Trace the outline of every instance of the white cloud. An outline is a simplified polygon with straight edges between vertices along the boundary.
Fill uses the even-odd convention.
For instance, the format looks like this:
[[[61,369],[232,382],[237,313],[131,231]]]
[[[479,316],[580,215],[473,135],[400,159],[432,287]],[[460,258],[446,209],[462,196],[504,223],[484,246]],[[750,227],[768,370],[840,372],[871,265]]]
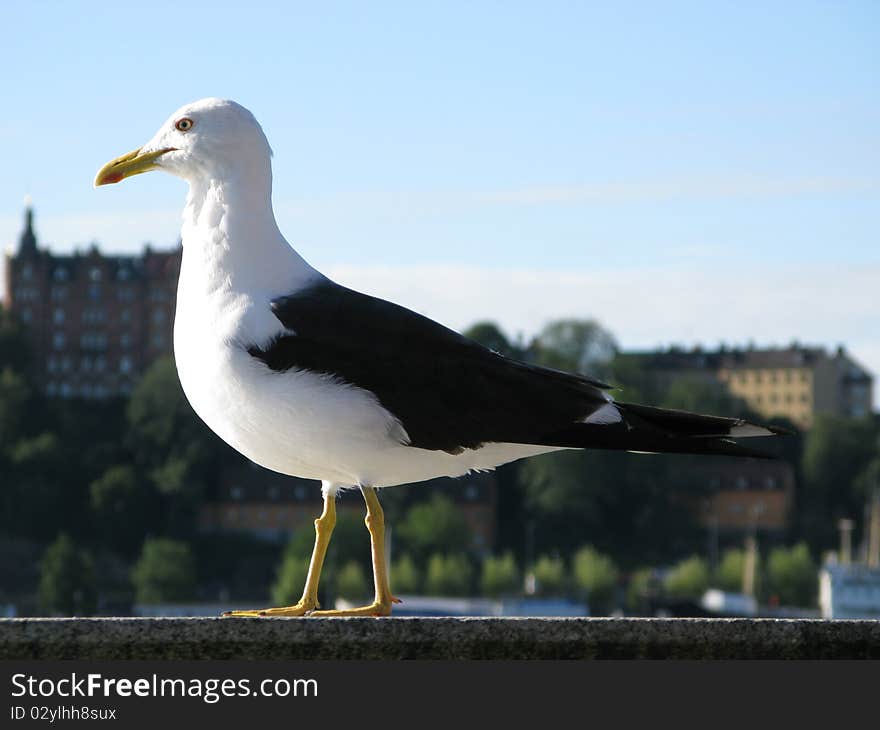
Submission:
[[[533,186],[520,189],[482,193],[473,196],[479,202],[514,205],[570,204],[602,202],[634,202],[639,201],[656,202],[660,201],[717,198],[772,198],[821,193],[862,192],[880,189],[880,179],[865,177],[815,177],[773,178],[758,176],[726,176],[720,177],[669,179],[650,181],[623,181],[571,186]]]

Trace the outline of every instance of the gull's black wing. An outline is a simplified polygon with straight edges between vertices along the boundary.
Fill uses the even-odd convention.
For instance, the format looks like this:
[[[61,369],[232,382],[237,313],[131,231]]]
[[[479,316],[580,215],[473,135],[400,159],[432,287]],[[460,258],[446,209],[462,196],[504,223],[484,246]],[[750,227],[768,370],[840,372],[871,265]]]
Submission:
[[[554,435],[582,421],[608,402],[601,391],[609,386],[588,378],[515,361],[490,350],[425,317],[400,306],[324,280],[293,294],[272,301],[273,313],[290,333],[282,335],[263,347],[250,346],[247,351],[275,371],[299,369],[323,373],[373,393],[382,405],[400,421],[414,447],[456,453],[492,442],[554,445]]]

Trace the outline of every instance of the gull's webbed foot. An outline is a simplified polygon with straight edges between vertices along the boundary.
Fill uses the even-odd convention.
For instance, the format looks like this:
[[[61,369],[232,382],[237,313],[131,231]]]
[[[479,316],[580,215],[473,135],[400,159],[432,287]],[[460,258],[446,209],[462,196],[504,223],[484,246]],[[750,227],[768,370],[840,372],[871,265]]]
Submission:
[[[392,612],[392,604],[402,602],[397,598],[392,596],[389,600],[375,601],[369,605],[347,609],[319,610],[309,611],[308,616],[313,617],[378,617],[389,616]]]
[[[319,604],[300,601],[296,604],[292,606],[260,609],[228,611],[223,614],[224,617],[299,617],[309,614],[319,607]]]

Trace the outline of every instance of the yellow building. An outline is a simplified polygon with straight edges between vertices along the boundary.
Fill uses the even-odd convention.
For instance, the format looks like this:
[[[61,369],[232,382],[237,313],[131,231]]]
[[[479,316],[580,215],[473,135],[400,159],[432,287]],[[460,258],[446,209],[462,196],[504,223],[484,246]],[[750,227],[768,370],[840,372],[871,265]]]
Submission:
[[[841,346],[832,355],[822,348],[810,348],[793,346],[785,349],[748,350],[725,353],[719,358],[717,376],[727,387],[731,393],[743,399],[753,411],[767,417],[782,416],[804,429],[810,428],[816,416],[822,414],[838,416],[861,417],[871,412],[873,377],[849,356]]]
[[[842,346],[831,352],[819,347],[806,347],[794,344],[786,348],[719,349],[715,351],[672,349],[647,353],[632,353],[627,356],[636,358],[651,372],[662,391],[681,378],[697,378],[706,382],[716,383],[744,401],[750,410],[765,417],[785,417],[802,429],[810,429],[817,415],[823,414],[845,417],[861,417],[871,413],[873,400],[873,376],[850,356]]]

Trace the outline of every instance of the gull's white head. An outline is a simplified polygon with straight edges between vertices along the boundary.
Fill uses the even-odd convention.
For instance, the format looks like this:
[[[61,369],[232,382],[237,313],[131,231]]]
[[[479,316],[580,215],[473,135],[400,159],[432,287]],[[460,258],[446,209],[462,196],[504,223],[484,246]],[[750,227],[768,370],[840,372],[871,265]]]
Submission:
[[[119,182],[127,177],[156,169],[161,169],[192,182],[215,179],[223,180],[245,176],[249,178],[269,176],[271,151],[263,130],[250,111],[233,101],[214,98],[205,98],[182,107],[172,114],[149,141],[141,147],[108,163],[97,174],[94,182],[95,186]]]

